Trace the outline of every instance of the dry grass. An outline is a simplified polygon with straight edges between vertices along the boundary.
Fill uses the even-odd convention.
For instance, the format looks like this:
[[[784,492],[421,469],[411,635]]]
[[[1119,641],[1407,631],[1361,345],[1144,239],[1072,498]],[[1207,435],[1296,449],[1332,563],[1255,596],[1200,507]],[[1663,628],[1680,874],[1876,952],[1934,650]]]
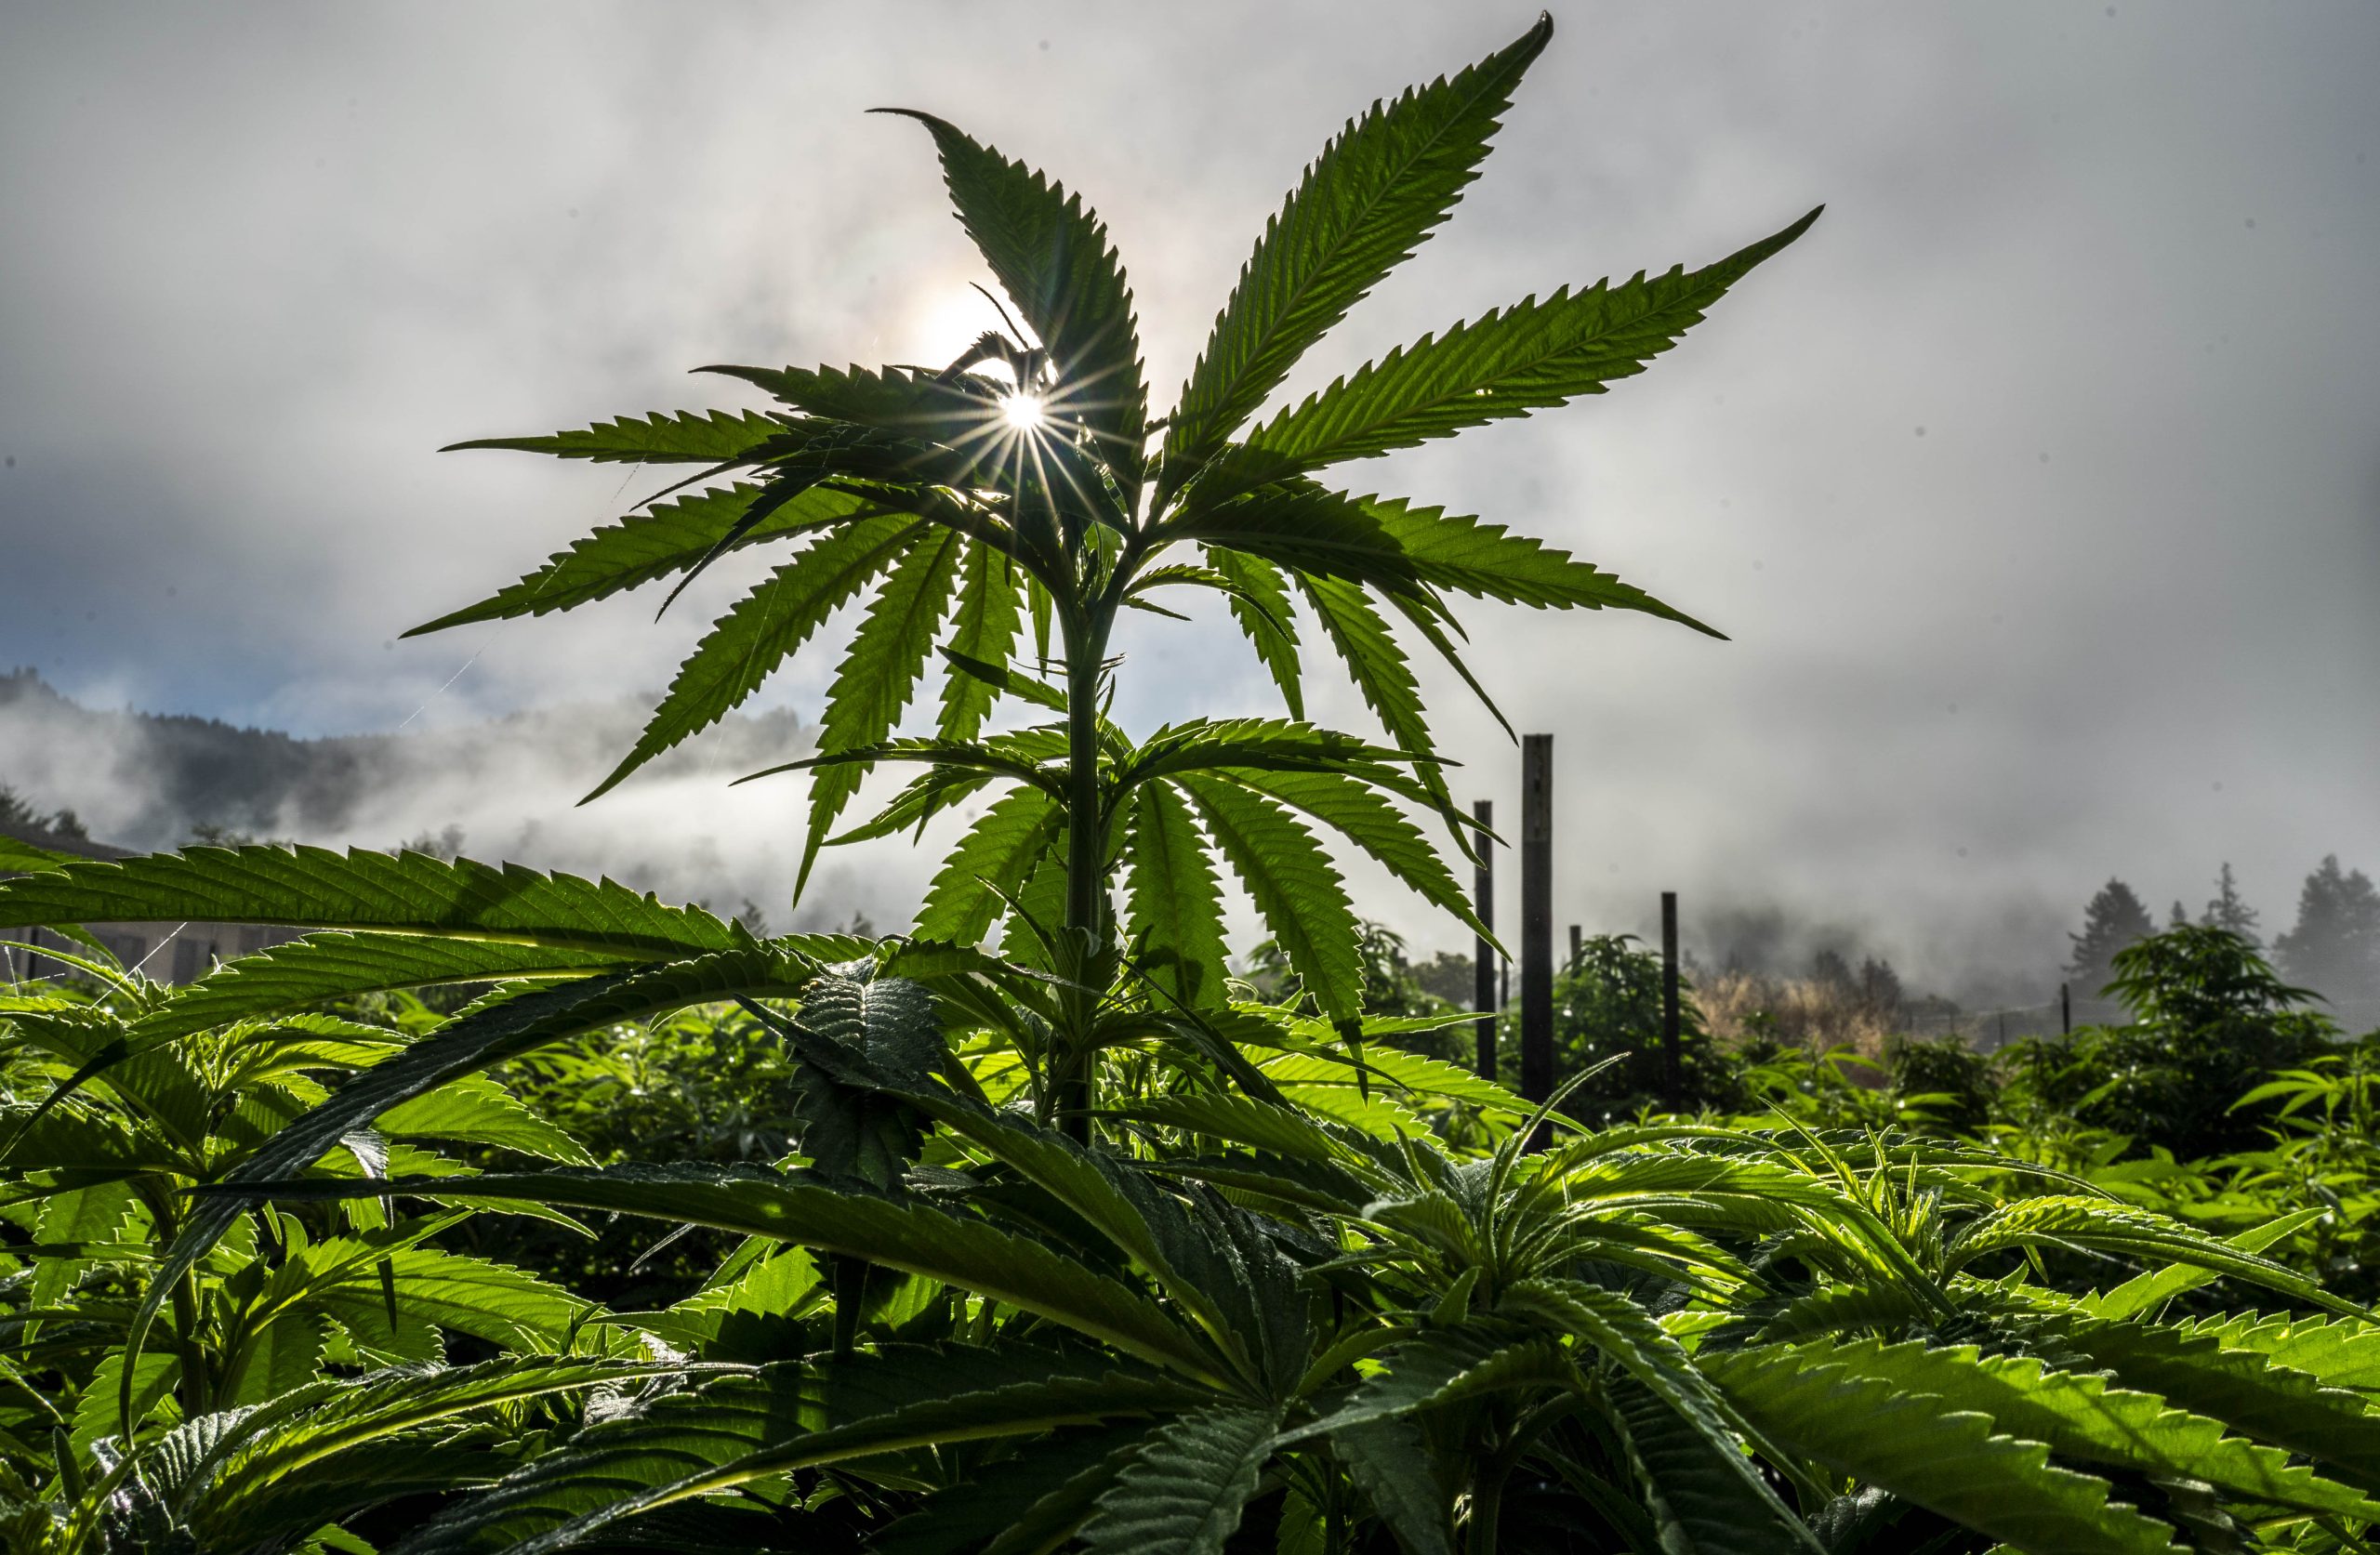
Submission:
[[[1816,1051],[1847,1046],[1871,1058],[1881,1057],[1887,1038],[1896,1033],[1901,1013],[1897,1004],[1885,1005],[1855,984],[1834,980],[1782,978],[1732,970],[1705,974],[1695,981],[1695,998],[1713,1035],[1728,1045],[1738,1045],[1766,1024],[1766,1034],[1777,1040]]]

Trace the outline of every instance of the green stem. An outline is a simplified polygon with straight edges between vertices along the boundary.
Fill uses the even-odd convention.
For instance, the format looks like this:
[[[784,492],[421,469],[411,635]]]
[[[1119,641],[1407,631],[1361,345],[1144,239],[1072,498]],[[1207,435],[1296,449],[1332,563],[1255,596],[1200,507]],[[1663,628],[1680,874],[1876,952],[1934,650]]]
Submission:
[[[186,1420],[212,1411],[213,1379],[207,1375],[204,1351],[198,1339],[199,1318],[195,1297],[196,1271],[190,1271],[177,1280],[169,1294],[171,1323],[170,1341],[178,1362],[176,1394]],[[171,1246],[180,1230],[171,1199],[146,1181],[136,1181],[135,1190],[150,1215],[157,1246]],[[124,1363],[128,1369],[136,1365],[139,1357],[126,1353]]]
[[[1108,908],[1105,851],[1099,775],[1099,710],[1101,668],[1114,613],[1102,601],[1083,614],[1065,613],[1068,719],[1066,902],[1060,971],[1074,983],[1063,996],[1067,1017],[1052,1098],[1061,1127],[1071,1137],[1087,1143],[1091,1136],[1091,1079],[1096,1061],[1090,1040],[1100,997],[1087,975],[1093,950],[1106,942]]]
[[[1501,1499],[1510,1476],[1543,1430],[1578,1408],[1578,1397],[1566,1393],[1542,1402],[1523,1414],[1502,1444],[1488,1457],[1474,1477],[1471,1509],[1465,1543],[1467,1555],[1495,1555]]]
[[[1496,1555],[1501,1500],[1508,1467],[1499,1462],[1485,1470],[1474,1483],[1465,1541],[1466,1555]]]

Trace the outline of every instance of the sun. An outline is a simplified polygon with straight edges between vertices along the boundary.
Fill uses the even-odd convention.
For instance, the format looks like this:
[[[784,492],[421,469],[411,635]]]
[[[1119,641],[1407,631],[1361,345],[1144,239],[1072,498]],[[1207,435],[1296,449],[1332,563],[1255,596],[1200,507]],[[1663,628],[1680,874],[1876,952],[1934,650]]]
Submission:
[[[1001,397],[998,402],[1002,418],[1010,428],[1021,433],[1038,432],[1048,424],[1043,401],[1038,396],[1025,393],[1014,393]]]

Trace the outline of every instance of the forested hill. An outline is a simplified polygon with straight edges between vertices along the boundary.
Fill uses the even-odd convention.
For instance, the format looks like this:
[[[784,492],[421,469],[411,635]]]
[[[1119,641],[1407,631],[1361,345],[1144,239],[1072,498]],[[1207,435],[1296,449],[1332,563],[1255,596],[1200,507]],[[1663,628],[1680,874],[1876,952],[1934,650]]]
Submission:
[[[600,780],[635,742],[649,699],[580,705],[423,732],[309,738],[194,717],[86,707],[68,698],[28,668],[0,673],[0,782],[42,813],[71,809],[94,837],[138,850],[174,846],[205,826],[247,835],[313,840],[350,837],[380,818],[398,819],[390,798],[400,791],[453,796],[446,810],[404,806],[402,824],[436,829],[483,810],[491,798],[547,794],[565,807]],[[633,783],[709,772],[720,782],[803,753],[811,736],[794,712],[780,710],[751,716],[732,713],[715,729],[654,762]]]

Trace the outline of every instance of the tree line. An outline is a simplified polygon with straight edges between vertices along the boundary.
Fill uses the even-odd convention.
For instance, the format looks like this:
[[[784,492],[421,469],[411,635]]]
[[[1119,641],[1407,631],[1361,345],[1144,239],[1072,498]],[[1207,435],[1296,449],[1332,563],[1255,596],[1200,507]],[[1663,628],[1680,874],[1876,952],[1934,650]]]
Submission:
[[[2304,878],[2294,928],[2272,940],[2270,948],[2282,974],[2291,982],[2341,1005],[2380,1000],[2380,890],[2363,871],[2344,869],[2336,854],[2329,854]],[[2086,904],[2082,931],[2069,936],[2072,950],[2065,969],[2076,993],[2096,996],[2113,979],[2117,953],[2156,933],[2157,926],[2137,893],[2121,878],[2111,877]],[[2220,867],[2214,893],[2194,919],[2178,899],[2170,908],[2168,929],[2192,924],[2227,929],[2262,950],[2261,915],[2241,898],[2229,863]]]

